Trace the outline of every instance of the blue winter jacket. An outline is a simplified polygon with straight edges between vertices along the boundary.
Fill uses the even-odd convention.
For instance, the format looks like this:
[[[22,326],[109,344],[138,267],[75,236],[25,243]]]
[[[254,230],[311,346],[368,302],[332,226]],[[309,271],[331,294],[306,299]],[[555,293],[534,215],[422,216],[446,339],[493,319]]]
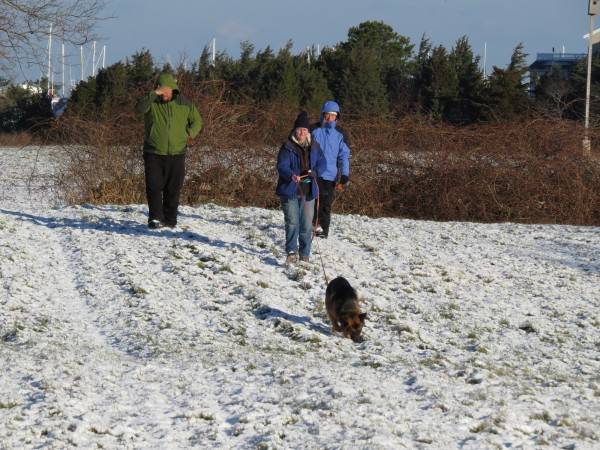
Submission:
[[[313,140],[319,143],[325,157],[321,162],[317,168],[317,174],[319,178],[330,181],[336,181],[339,170],[341,175],[349,176],[349,161],[351,154],[350,148],[347,146],[345,135],[340,131],[335,129],[335,121],[329,126],[320,126],[312,131]]]
[[[283,198],[290,199],[297,198],[301,193],[298,184],[294,182],[291,178],[293,174],[300,176],[302,171],[301,167],[300,152],[299,146],[289,138],[280,149],[277,160],[277,168],[279,176],[275,194]],[[323,154],[318,143],[313,140],[310,150],[310,167],[313,174],[314,174],[319,163],[324,160]],[[318,189],[315,177],[311,184],[311,189],[312,199],[317,198]]]

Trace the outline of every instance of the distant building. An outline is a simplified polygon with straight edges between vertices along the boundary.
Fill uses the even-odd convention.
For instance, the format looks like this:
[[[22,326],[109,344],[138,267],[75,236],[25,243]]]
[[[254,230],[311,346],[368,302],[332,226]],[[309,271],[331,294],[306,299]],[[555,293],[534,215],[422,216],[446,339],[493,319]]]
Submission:
[[[529,90],[531,95],[535,95],[536,86],[536,82],[549,72],[554,68],[558,69],[561,75],[565,79],[569,79],[577,63],[581,60],[587,58],[587,53],[537,53],[536,59],[529,67]]]

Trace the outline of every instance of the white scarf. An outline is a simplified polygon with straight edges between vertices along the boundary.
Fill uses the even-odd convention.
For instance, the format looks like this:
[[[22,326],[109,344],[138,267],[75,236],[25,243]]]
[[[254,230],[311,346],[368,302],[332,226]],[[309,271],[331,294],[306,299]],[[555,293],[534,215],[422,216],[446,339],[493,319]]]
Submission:
[[[311,135],[309,134],[307,135],[307,139],[303,142],[299,142],[296,137],[294,132],[293,134],[292,132],[291,140],[298,145],[304,148],[309,148],[311,144]]]

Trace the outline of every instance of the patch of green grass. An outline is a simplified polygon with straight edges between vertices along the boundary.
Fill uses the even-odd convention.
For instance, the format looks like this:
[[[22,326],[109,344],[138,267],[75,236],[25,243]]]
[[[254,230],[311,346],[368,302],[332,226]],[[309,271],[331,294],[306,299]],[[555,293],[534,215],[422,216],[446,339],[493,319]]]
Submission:
[[[548,412],[546,411],[542,411],[544,412],[532,414],[530,417],[531,420],[537,420],[542,421],[549,424],[552,422],[552,418]]]
[[[228,264],[223,264],[223,265],[219,267],[216,271],[217,272],[225,272],[233,274],[233,271],[230,265]]]
[[[394,331],[395,331],[398,333],[411,333],[414,331],[413,330],[410,326],[410,325],[404,323],[400,323],[394,327]]]
[[[0,401],[0,409],[10,409],[15,407],[18,406],[18,403],[13,401],[9,401],[5,402],[4,401]]]
[[[173,258],[176,259],[183,259],[183,256],[179,254],[176,250],[172,250],[167,253]]]
[[[135,295],[141,297],[142,297],[148,294],[148,291],[142,287],[138,286],[133,286],[130,288],[130,292]]]
[[[459,306],[455,303],[448,303],[440,305],[439,310],[439,314],[441,318],[449,320],[454,320],[456,317],[456,311],[459,310]]]
[[[299,285],[301,289],[305,290],[309,290],[312,288],[312,284],[308,281],[307,280],[303,280]]]
[[[436,352],[436,353],[430,356],[424,358],[420,361],[421,365],[427,367],[432,368],[441,367],[445,367],[445,359],[440,353]]]
[[[376,253],[378,248],[371,244],[366,244],[366,243],[362,245],[362,248],[367,251],[372,253]]]
[[[363,360],[362,363],[363,366],[366,366],[371,367],[376,369],[382,367],[383,364],[377,361],[369,360]]]
[[[300,281],[306,276],[307,272],[303,269],[297,269],[288,273],[288,278],[293,281]]]
[[[489,423],[485,421],[484,421],[473,427],[468,430],[473,433],[480,433],[484,431],[489,427]]]
[[[108,430],[100,430],[93,426],[89,428],[89,431],[95,434],[102,435],[106,435],[110,434],[110,431]]]
[[[299,420],[297,416],[290,416],[283,421],[283,425],[295,425]]]
[[[188,249],[191,253],[195,254],[199,253],[199,250],[197,246],[193,244],[189,243],[188,243],[184,245],[184,248]]]
[[[373,313],[381,313],[385,311],[380,307],[375,304],[371,304],[373,305],[370,305],[370,312]]]

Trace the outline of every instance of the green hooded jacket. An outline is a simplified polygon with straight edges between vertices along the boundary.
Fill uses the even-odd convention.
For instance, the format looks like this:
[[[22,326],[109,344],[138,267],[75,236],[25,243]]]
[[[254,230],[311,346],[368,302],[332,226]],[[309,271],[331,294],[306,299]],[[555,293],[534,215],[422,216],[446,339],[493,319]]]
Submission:
[[[173,98],[166,103],[153,91],[141,98],[136,105],[136,110],[144,115],[144,151],[162,155],[176,155],[185,153],[187,146],[188,137],[195,138],[202,129],[202,118],[193,103],[181,94],[174,78],[169,74],[161,74],[157,86],[167,86],[173,89]]]

